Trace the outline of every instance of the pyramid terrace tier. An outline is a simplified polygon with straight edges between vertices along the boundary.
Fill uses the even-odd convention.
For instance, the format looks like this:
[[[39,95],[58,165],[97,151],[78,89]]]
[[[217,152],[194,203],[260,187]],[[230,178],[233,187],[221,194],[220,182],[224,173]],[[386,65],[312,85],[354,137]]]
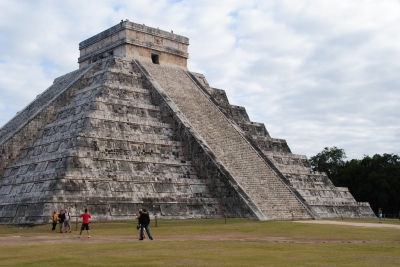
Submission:
[[[88,79],[88,86],[95,86],[101,84],[111,85],[115,87],[118,86],[127,86],[131,88],[143,88],[142,81],[142,76],[131,71],[117,68],[106,68],[92,74]]]
[[[106,180],[60,179],[56,181],[50,180],[33,183],[17,184],[9,185],[1,192],[4,199],[4,203],[11,203],[16,196],[20,196],[26,198],[32,197],[48,201],[55,197],[68,199],[68,201],[74,202],[74,196],[76,200],[84,198],[95,198],[101,195],[110,198],[128,201],[129,199],[133,202],[140,201],[144,198],[151,198],[156,199],[169,198],[190,199],[195,198],[212,199],[213,202],[217,202],[215,198],[213,199],[208,187],[203,184],[192,184],[187,181],[183,183],[160,181],[130,181]],[[55,194],[51,192],[56,190]]]
[[[88,101],[93,102],[99,102],[99,105],[103,104],[107,105],[116,105],[129,106],[136,107],[144,109],[158,109],[151,104],[151,99],[148,94],[132,90],[129,91],[127,90],[116,88],[111,89],[102,87],[91,90],[81,90],[84,92],[77,92],[76,100],[69,105],[59,110],[60,112],[68,109],[75,106],[82,109],[86,105]]]
[[[237,122],[237,123],[241,128],[242,130],[251,135],[262,136],[262,137],[267,136],[269,136],[269,134],[265,127],[266,126],[262,123],[252,122]]]
[[[87,117],[92,117],[101,119],[106,120],[116,121],[137,122],[142,121],[151,122],[155,123],[160,121],[161,116],[160,111],[157,107],[152,106],[138,105],[129,105],[129,103],[123,101],[119,101],[119,103],[114,103],[110,101],[106,103],[99,101],[93,101],[80,106],[79,105],[66,107],[60,110],[56,116],[57,121],[58,120],[68,119],[72,120],[81,119]]]
[[[287,140],[274,138],[263,136],[252,135],[251,137],[252,139],[257,145],[266,155],[270,152],[287,153],[291,153],[291,151],[286,141]]]
[[[274,164],[281,172],[290,172],[290,170],[298,170],[309,171],[310,169],[310,164],[305,155],[298,155],[289,153],[273,152],[267,151],[263,151],[264,153]]]
[[[100,98],[113,100],[112,99],[124,100],[128,99],[131,101],[136,101],[142,104],[152,105],[151,99],[150,92],[146,89],[128,86],[119,85],[111,84],[106,82],[103,84],[99,84],[87,87],[75,92],[75,96],[77,96],[77,100],[86,99],[90,97],[91,95],[95,95]]]
[[[127,171],[136,170],[130,164],[151,163],[176,166],[174,165],[190,164],[190,161],[184,160],[182,153],[179,149],[172,149],[164,147],[161,147],[159,151],[145,152],[145,149],[139,151],[123,150],[110,150],[102,152],[94,152],[90,149],[86,149],[72,150],[68,151],[68,156],[63,152],[56,153],[50,156],[41,157],[35,156],[23,160],[17,163],[14,163],[7,168],[3,177],[6,178],[11,175],[20,175],[29,171],[29,173],[51,169],[55,164],[60,170],[67,170],[77,168],[85,169],[84,166],[95,164],[89,161],[92,159],[99,161],[114,161],[119,162],[120,168],[113,170],[116,171],[120,169]],[[139,144],[137,147],[142,148]],[[164,154],[159,152],[167,152]],[[90,160],[86,158],[90,156]],[[141,156],[136,156],[138,154]]]
[[[317,186],[324,187],[329,187],[327,188],[334,187],[334,186],[330,179],[329,179],[325,173],[317,173],[319,172],[313,173],[305,173],[301,174],[297,173],[288,173],[282,172],[294,187],[299,188],[316,188]]]
[[[18,156],[25,159],[27,151],[30,151],[30,157],[33,153],[42,154],[39,150],[47,149],[43,152],[54,152],[59,150],[58,146],[60,143],[64,144],[63,149],[78,146],[77,142],[83,142],[85,137],[89,138],[106,139],[110,139],[114,138],[134,142],[162,144],[168,144],[173,134],[170,124],[142,120],[116,121],[88,117],[83,119],[66,121],[63,123],[56,123],[47,125],[39,135],[39,139],[35,141],[35,143],[25,147]]]
[[[199,178],[190,164],[170,164],[160,163],[160,164],[141,162],[137,162],[135,168],[136,172],[126,172],[126,162],[104,161],[95,162],[95,168],[84,173],[76,168],[76,172],[72,171],[70,172],[58,171],[54,169],[41,171],[33,170],[34,174],[27,175],[26,173],[18,175],[12,175],[2,180],[0,184],[2,186],[1,190],[2,194],[8,194],[6,187],[32,183],[40,183],[48,181],[54,181],[54,175],[56,175],[56,180],[63,180],[67,181],[71,180],[88,181],[86,182],[111,181],[125,183],[140,183],[159,182],[182,184],[191,184],[197,187],[207,187],[211,180]],[[207,191],[205,189],[200,191],[193,191],[193,193],[203,193]],[[114,173],[109,170],[116,170]]]
[[[337,203],[332,203],[332,205],[325,203],[313,205],[313,209],[315,210],[325,218],[336,218],[340,217],[347,218],[375,218],[376,216],[372,214],[372,210],[368,203],[359,202],[354,204],[350,203],[346,203],[342,205],[338,205]]]

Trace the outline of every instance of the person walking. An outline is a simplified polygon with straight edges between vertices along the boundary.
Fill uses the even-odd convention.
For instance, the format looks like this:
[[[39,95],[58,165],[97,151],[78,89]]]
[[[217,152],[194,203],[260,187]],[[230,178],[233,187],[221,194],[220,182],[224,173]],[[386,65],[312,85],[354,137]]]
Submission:
[[[140,224],[141,226],[140,221],[139,219],[143,211],[141,210],[143,209],[140,209],[136,219],[138,220],[137,230],[139,230],[139,239],[140,237]],[[145,240],[146,236],[145,233],[143,231],[143,237]]]
[[[82,224],[81,228],[80,233],[78,236],[78,238],[80,238],[83,230],[87,229],[88,238],[90,238],[90,231],[89,224],[89,220],[91,217],[91,215],[89,214],[87,209],[85,209],[85,213],[81,214],[80,217],[81,219],[82,217]]]
[[[65,209],[65,213],[63,214],[65,214],[64,229],[66,234],[68,231],[69,229],[69,233],[71,233],[71,227],[70,223],[71,217],[70,212],[69,214],[68,209]],[[68,228],[68,230],[66,229]]]
[[[60,233],[63,233],[64,222],[65,220],[65,215],[64,210],[61,210],[59,216],[58,214],[58,218],[60,226]]]
[[[54,211],[52,216],[50,216],[52,220],[52,233],[55,233],[55,231],[58,221],[58,216],[57,211]]]
[[[383,215],[381,208],[379,208],[378,213],[379,219],[379,223],[382,223],[382,219]]]
[[[148,237],[149,237],[150,240],[153,240],[152,236],[149,230],[148,226],[150,223],[150,219],[149,214],[146,209],[143,209],[143,211],[140,215],[139,219],[140,229],[140,239],[138,240],[143,240],[143,229],[145,229]]]

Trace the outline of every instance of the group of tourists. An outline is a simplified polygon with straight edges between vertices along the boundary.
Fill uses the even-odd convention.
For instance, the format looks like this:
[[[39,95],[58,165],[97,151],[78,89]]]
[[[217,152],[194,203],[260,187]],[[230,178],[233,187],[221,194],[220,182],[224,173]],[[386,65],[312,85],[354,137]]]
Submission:
[[[60,212],[54,211],[52,217],[51,215],[52,223],[52,232],[55,233],[57,225],[58,223],[59,225],[60,233],[71,233],[71,221],[72,215],[68,212],[68,208],[64,210],[60,210]],[[87,209],[85,209],[85,213],[81,214],[79,218],[83,218],[82,220],[82,224],[80,234],[77,236],[80,238],[82,231],[86,229],[88,234],[88,238],[90,238],[90,235],[89,220],[92,216],[88,213]]]
[[[54,211],[52,217],[52,232],[55,233],[57,224],[59,224],[60,229],[60,233],[68,233],[68,230],[70,234],[71,232],[71,223],[70,225],[71,216],[67,209],[63,210],[60,210],[60,212]]]
[[[71,233],[71,224],[70,222],[72,217],[67,208],[64,210],[60,210],[60,212],[54,211],[51,217],[52,221],[52,231],[54,234],[58,223],[60,228],[60,233]],[[144,240],[146,237],[144,231],[145,229],[148,239],[153,240],[153,238],[148,227],[150,223],[150,218],[149,214],[146,209],[140,209],[138,214],[136,218],[138,220],[138,224],[137,228],[140,232],[139,236],[139,240]],[[82,218],[82,223],[80,231],[78,238],[81,238],[82,231],[86,230],[87,232],[88,238],[90,238],[90,233],[89,220],[91,216],[87,209],[84,210],[86,211],[79,216]]]

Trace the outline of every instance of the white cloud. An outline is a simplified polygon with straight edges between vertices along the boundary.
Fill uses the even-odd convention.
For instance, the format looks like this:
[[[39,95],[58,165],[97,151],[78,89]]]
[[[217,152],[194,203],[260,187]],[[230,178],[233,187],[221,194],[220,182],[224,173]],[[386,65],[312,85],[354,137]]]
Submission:
[[[364,154],[385,153],[400,153],[400,115],[397,110],[400,102],[399,86],[400,54],[399,24],[400,3],[395,0],[343,1],[339,2],[330,0],[242,1],[187,0],[179,1],[156,0],[134,1],[56,1],[0,1],[0,126],[53,83],[54,78],[78,68],[77,63],[79,42],[116,24],[123,18],[190,37],[189,55],[189,70],[204,73],[212,86],[226,90],[231,104],[245,106],[252,120],[264,122],[272,137],[287,139],[293,153],[311,156],[322,150],[325,146],[337,146],[345,149],[349,157],[361,158]]]

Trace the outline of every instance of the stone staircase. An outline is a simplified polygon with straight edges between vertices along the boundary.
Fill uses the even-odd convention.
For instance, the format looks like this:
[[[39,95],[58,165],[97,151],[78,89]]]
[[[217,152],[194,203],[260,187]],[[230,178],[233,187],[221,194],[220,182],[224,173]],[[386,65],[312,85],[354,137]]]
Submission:
[[[190,122],[194,128],[230,172],[238,183],[262,212],[265,217],[262,219],[309,219],[313,217],[307,209],[266,163],[246,140],[233,126],[228,120],[201,90],[184,70],[178,68],[162,66],[146,62],[139,62],[165,91],[183,114]]]

